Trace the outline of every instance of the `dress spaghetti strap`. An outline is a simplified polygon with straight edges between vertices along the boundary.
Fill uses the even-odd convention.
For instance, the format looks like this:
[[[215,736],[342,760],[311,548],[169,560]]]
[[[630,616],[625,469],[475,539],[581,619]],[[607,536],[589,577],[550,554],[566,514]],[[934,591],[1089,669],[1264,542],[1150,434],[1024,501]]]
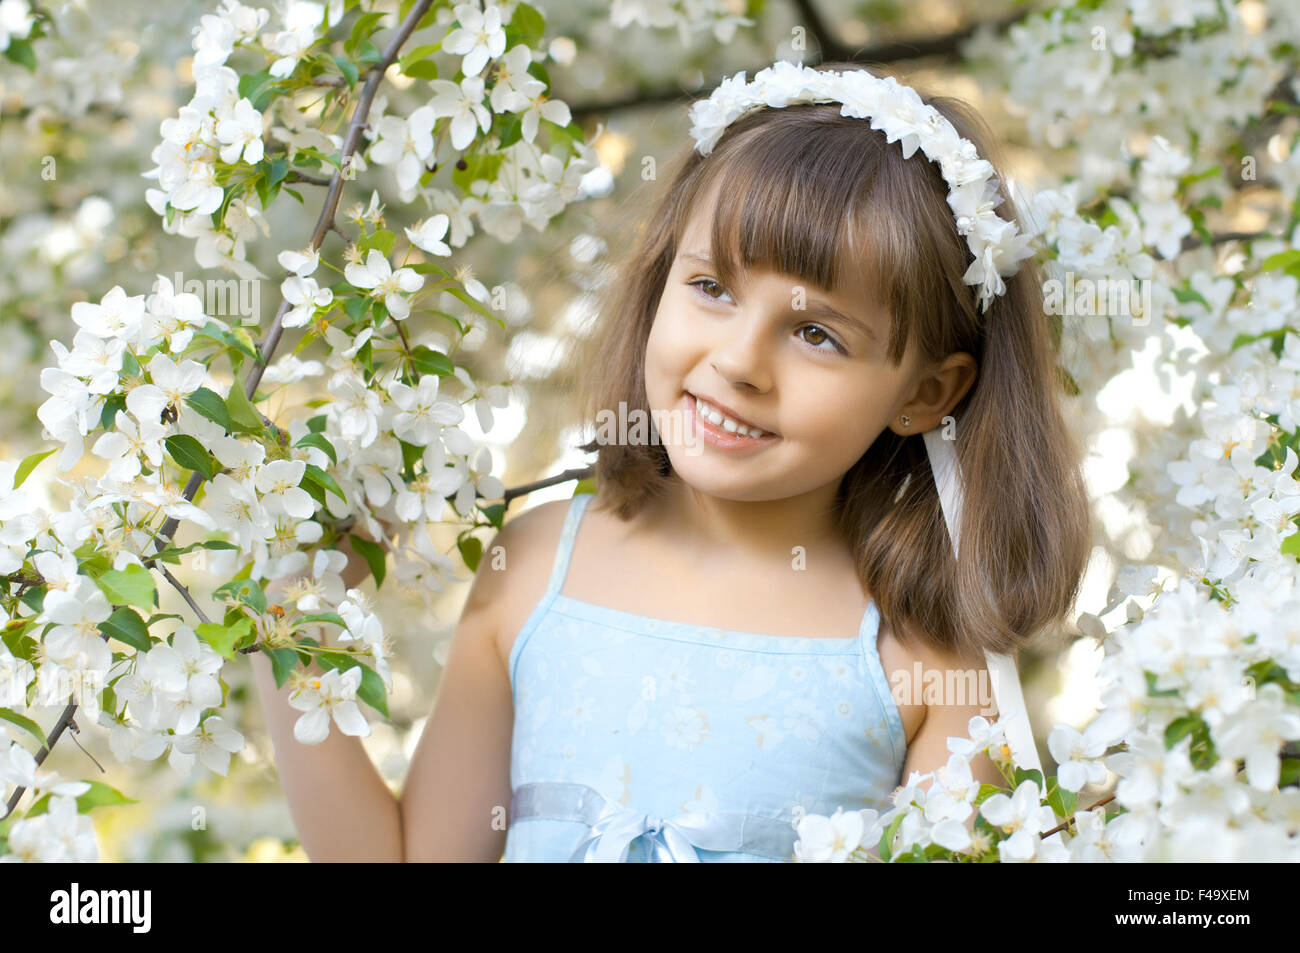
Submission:
[[[583,493],[575,496],[571,499],[554,559],[553,567],[546,592],[546,597],[558,595],[563,586],[574,547],[577,531],[586,508],[595,494]]]

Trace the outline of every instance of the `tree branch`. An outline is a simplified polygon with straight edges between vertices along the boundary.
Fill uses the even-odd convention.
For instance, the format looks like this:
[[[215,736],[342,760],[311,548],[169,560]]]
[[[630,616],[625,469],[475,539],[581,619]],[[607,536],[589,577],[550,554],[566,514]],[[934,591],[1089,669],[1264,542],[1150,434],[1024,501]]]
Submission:
[[[503,499],[507,510],[511,500],[543,488],[572,480],[581,480],[591,477],[595,472],[595,465],[584,468],[568,469],[555,476],[506,490]]]
[[[975,23],[949,33],[888,42],[854,50],[843,45],[831,36],[815,11],[806,3],[797,3],[801,15],[817,38],[823,54],[808,65],[835,60],[841,60],[865,65],[897,63],[938,56],[957,61],[961,45],[982,27],[989,26],[1001,32],[1040,11],[1033,7],[1014,10],[996,18]],[[652,105],[677,104],[696,95],[677,87],[660,87],[609,100],[570,105],[572,119],[579,120],[612,112]],[[746,72],[750,76],[771,63],[750,65]]]

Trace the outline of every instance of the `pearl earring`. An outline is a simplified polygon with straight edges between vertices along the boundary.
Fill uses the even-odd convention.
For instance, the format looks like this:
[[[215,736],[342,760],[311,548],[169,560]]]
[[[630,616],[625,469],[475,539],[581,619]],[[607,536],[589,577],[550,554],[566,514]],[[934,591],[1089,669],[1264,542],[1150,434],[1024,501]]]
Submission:
[[[906,428],[910,427],[910,417],[905,414],[901,416],[901,422],[903,427]]]

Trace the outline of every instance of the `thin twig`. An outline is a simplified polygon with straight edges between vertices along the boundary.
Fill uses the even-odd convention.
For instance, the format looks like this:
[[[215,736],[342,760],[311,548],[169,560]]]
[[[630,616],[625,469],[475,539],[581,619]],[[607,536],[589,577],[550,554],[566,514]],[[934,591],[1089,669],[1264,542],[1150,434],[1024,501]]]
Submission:
[[[568,469],[557,475],[517,487],[507,489],[503,497],[504,503],[507,508],[512,500],[516,498],[546,487],[573,480],[580,480],[589,478],[595,474],[595,465],[584,468],[574,468]]]
[[[1189,235],[1184,238],[1181,248],[1181,253],[1190,250],[1207,245],[1217,245],[1232,241],[1250,241],[1262,238],[1277,238],[1272,233],[1259,231],[1251,232],[1237,232],[1214,233],[1208,243],[1198,235]]]
[[[331,180],[322,176],[317,176],[295,170],[290,173],[288,177],[288,182],[300,182],[320,186],[328,186]]]
[[[208,624],[210,620],[198,605],[185,585],[183,584],[165,567],[159,567],[164,577],[180,594],[203,624]]]
[[[1053,834],[1066,830],[1073,822],[1073,816],[1064,822],[1049,830],[1040,835],[1044,839]],[[1116,794],[1112,794],[1092,804],[1087,810],[1090,811],[1096,808],[1104,805],[1115,799]]]

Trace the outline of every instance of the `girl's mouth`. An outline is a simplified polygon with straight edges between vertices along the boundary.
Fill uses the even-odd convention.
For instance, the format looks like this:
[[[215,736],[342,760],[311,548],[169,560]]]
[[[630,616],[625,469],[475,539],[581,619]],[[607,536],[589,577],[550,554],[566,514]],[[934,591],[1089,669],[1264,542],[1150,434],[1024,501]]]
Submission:
[[[696,433],[702,438],[703,442],[716,449],[735,451],[753,450],[767,446],[779,439],[775,433],[764,433],[759,437],[749,436],[742,432],[729,430],[721,420],[718,412],[689,392],[683,392],[682,405],[689,431]]]

